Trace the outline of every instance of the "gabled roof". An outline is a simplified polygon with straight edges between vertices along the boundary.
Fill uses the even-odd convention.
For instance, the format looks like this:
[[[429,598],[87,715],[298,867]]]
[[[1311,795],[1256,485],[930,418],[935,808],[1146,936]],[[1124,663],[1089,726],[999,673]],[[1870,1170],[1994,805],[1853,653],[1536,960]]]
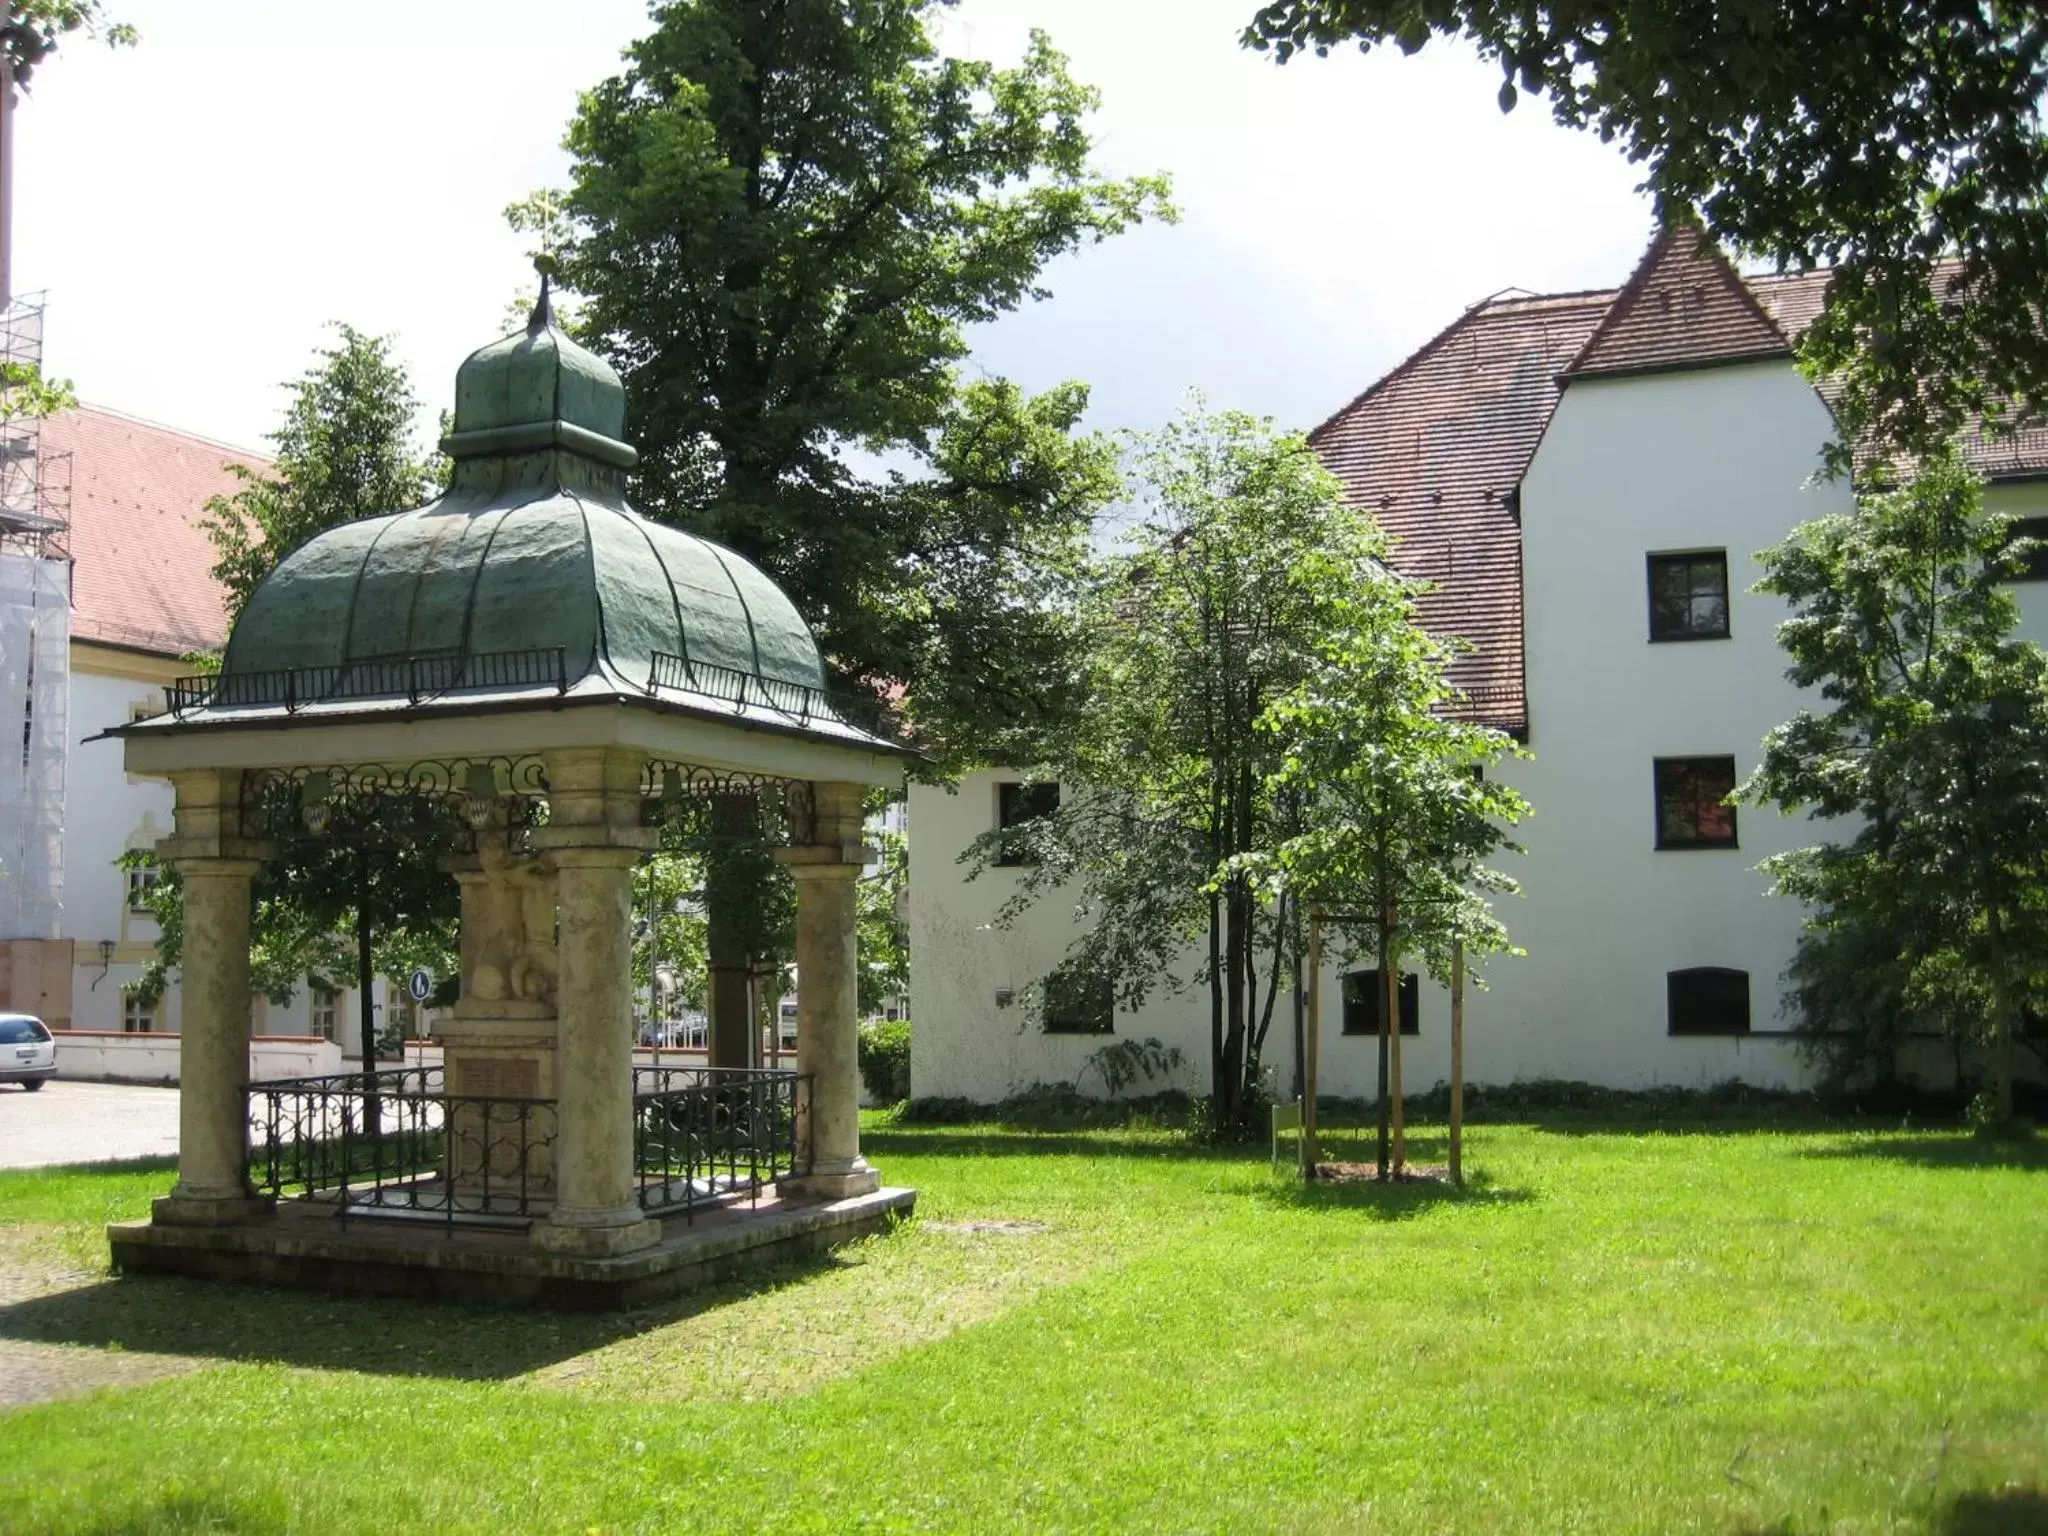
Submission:
[[[1470,698],[1472,717],[1508,730],[1526,725],[1518,488],[1565,385],[1575,380],[1783,359],[1823,308],[1827,271],[1743,277],[1695,226],[1664,227],[1623,289],[1483,300],[1310,434],[1311,445],[1344,485],[1348,500],[1371,511],[1397,542],[1392,562],[1403,575],[1436,584],[1417,604],[1425,628],[1473,642],[1478,650],[1454,662],[1449,676]],[[1966,462],[1989,479],[2048,476],[2048,425],[2007,435],[1967,434],[1963,446]]]
[[[73,560],[72,638],[172,657],[222,647],[227,631],[224,591],[210,574],[218,556],[198,523],[209,497],[236,491],[241,483],[223,467],[228,461],[266,470],[269,462],[259,455],[88,405],[52,416],[41,427],[41,450],[47,461],[70,455],[70,549]],[[64,471],[51,465],[59,484]]]
[[[1450,678],[1472,701],[1474,717],[1509,730],[1524,725],[1520,533],[1513,497],[1559,396],[1556,376],[1582,349],[1616,296],[1608,290],[1555,296],[1493,299],[1474,306],[1424,347],[1310,435],[1313,448],[1345,486],[1350,500],[1368,510],[1397,541],[1392,562],[1402,574],[1436,584],[1418,600],[1419,617],[1431,632],[1469,639],[1478,649],[1452,663]]]
[[[1682,369],[1791,355],[1790,342],[1727,259],[1695,223],[1666,223],[1586,344],[1564,373],[1569,378]]]

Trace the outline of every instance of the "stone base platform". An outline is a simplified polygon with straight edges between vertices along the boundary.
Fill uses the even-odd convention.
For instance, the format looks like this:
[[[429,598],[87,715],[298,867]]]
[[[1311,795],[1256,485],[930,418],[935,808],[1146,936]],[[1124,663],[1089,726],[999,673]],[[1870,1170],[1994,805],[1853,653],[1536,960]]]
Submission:
[[[182,1227],[133,1221],[108,1227],[114,1266],[125,1273],[152,1272],[325,1290],[585,1310],[623,1309],[658,1302],[749,1270],[815,1253],[880,1230],[915,1207],[914,1189],[887,1188],[839,1200],[764,1197],[756,1204],[726,1206],[665,1219],[659,1244],[619,1257],[588,1258],[537,1252],[524,1231],[480,1230],[433,1221],[335,1215],[331,1206],[285,1202],[272,1219],[224,1227]]]

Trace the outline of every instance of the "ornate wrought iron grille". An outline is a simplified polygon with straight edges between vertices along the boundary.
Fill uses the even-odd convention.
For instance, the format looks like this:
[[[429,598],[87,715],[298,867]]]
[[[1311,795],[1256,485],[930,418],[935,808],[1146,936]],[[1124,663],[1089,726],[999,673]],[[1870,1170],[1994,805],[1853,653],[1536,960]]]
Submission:
[[[503,824],[516,844],[525,830],[546,822],[548,785],[541,757],[500,757],[418,761],[407,765],[367,764],[251,770],[243,774],[241,799],[245,824],[268,836],[296,836],[307,830],[306,810],[323,806],[337,822],[359,833],[367,820],[392,835],[450,834],[457,845],[466,845],[476,825],[463,814],[484,790],[486,773],[493,805],[487,825]]]
[[[809,1084],[794,1071],[654,1066],[634,1068],[635,1170],[641,1206],[651,1214],[693,1213],[697,1206],[743,1198],[756,1201],[763,1188],[778,1178],[808,1169],[808,1149],[799,1145],[799,1101]]]
[[[523,1226],[545,1209],[552,1195],[552,1161],[557,1132],[556,1105],[546,1100],[447,1094],[440,1067],[410,1067],[254,1084],[249,1089],[250,1135],[248,1178],[261,1194],[330,1203],[336,1216],[371,1215],[438,1219],[447,1223]]]
[[[699,837],[710,835],[699,813],[712,800],[727,797],[756,797],[763,813],[758,831],[748,834],[771,844],[799,844],[812,840],[815,816],[811,783],[746,772],[716,770],[680,762],[651,760],[642,775],[643,821],[649,825],[690,824]]]
[[[170,713],[177,716],[203,707],[283,707],[290,713],[309,705],[341,700],[403,698],[414,704],[452,692],[549,688],[563,694],[569,685],[564,649],[554,647],[500,652],[470,653],[451,651],[366,658],[346,664],[180,678],[166,691]]]

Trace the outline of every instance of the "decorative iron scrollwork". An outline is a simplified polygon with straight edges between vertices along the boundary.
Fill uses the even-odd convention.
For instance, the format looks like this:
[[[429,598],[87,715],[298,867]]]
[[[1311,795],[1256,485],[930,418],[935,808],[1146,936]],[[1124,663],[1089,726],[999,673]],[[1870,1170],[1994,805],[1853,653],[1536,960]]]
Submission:
[[[702,824],[701,811],[713,800],[729,797],[750,797],[758,800],[761,810],[760,835],[766,842],[796,844],[810,841],[815,819],[811,782],[750,772],[718,770],[680,762],[656,760],[649,762],[642,774],[643,823],[655,826],[693,825],[700,835],[711,835]]]
[[[515,839],[546,819],[548,786],[543,761],[538,756],[499,756],[421,761],[403,765],[372,763],[248,770],[243,774],[241,802],[245,825],[264,836],[292,836],[305,829],[319,835],[334,818],[358,831],[369,822],[393,831],[472,833],[501,822]]]

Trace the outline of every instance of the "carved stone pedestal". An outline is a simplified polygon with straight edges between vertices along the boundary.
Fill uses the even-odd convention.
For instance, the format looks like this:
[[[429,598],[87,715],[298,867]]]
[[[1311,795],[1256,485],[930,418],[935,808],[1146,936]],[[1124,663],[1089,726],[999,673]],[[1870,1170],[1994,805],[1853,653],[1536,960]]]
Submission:
[[[550,1102],[557,1097],[558,1022],[556,1001],[555,876],[541,859],[509,851],[503,830],[493,826],[478,833],[479,854],[448,863],[461,888],[461,996],[438,1030],[444,1053],[444,1090],[451,1100],[448,1119],[449,1173],[459,1197],[523,1195],[527,1201],[551,1198],[555,1186],[556,1114]]]

